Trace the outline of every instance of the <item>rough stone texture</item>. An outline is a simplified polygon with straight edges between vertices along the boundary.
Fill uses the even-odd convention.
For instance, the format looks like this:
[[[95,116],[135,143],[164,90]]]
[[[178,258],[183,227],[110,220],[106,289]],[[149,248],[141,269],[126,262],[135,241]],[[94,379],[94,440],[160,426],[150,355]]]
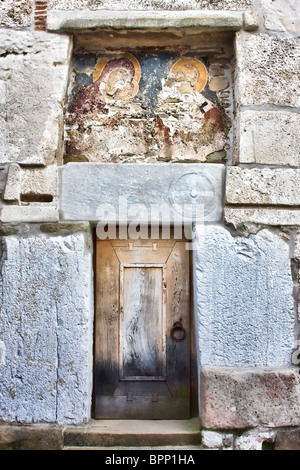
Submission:
[[[288,426],[298,426],[300,422],[300,377],[298,368],[224,368],[207,366],[201,369],[201,421],[204,428],[213,429],[237,429],[261,426],[273,427]],[[268,433],[259,437],[260,442],[274,437]],[[253,447],[248,439],[249,448]]]
[[[264,24],[267,30],[295,33],[299,33],[300,25],[300,5],[298,0],[261,0],[262,9],[264,17]]]
[[[92,264],[89,235],[78,233],[66,237],[60,236],[52,237],[40,236],[25,238],[13,236],[2,239],[1,262],[1,300],[0,337],[5,349],[5,357],[1,364],[0,405],[0,421],[29,423],[34,422],[80,423],[90,417],[91,383],[92,304],[92,289],[91,274]]]
[[[300,450],[300,430],[298,429],[290,429],[286,430],[279,430],[276,437],[275,444],[275,450],[294,450],[292,451]]]
[[[290,113],[282,111],[254,111],[249,110],[240,112],[240,128],[238,129],[239,149],[239,163],[245,163],[268,164],[298,166],[300,165],[300,157],[299,153],[300,143],[299,131],[300,125],[300,115],[295,113]]]
[[[69,221],[76,220],[97,222],[101,220],[131,222],[139,220],[143,222],[155,222],[173,220],[177,222],[181,220],[191,221],[199,208],[204,210],[204,220],[211,221],[221,220],[222,214],[222,208],[224,165],[208,164],[199,166],[195,164],[132,164],[86,163],[69,163],[60,170],[61,180],[61,195],[60,208],[62,220]],[[199,212],[199,216],[203,221],[203,212]],[[155,209],[161,209],[162,213],[158,213]]]
[[[13,163],[9,165],[5,189],[3,196],[4,201],[9,201],[18,202],[20,201],[21,187],[21,170],[20,166],[16,163]]]
[[[256,31],[259,27],[260,23],[260,19],[259,14],[256,10],[247,10],[249,11],[245,11],[243,15],[244,21],[244,30],[247,31]]]
[[[244,10],[252,7],[252,0],[175,0],[171,2],[168,0],[100,0],[48,0],[48,8],[51,10],[76,10],[89,9],[94,10],[98,9],[113,10],[190,10],[197,9],[226,10]]]
[[[300,169],[277,169],[261,168],[244,169],[237,167],[228,167],[226,179],[226,203],[231,204],[273,205],[294,206],[298,206],[300,198]]]
[[[224,219],[226,223],[231,224],[236,228],[249,227],[253,224],[276,226],[295,226],[300,225],[300,210],[294,209],[284,209],[276,208],[278,209],[248,208],[234,208],[225,206],[224,213]]]
[[[38,202],[29,203],[24,203],[24,205],[3,205],[0,209],[0,221],[4,223],[8,223],[39,222],[57,222],[59,218],[59,211],[58,202],[55,198],[52,203],[45,203],[43,204]]]
[[[0,220],[3,222],[27,222],[54,221],[58,220],[58,188],[57,165],[50,165],[45,168],[21,168],[16,162],[9,165],[6,184],[3,199],[2,207],[0,207]]]
[[[32,15],[34,0],[1,0],[0,7],[0,27],[11,27],[15,28],[28,27],[32,24]]]
[[[236,35],[236,57],[237,61],[236,76],[236,99],[239,104],[243,106],[252,105],[267,105],[265,104],[293,107],[300,107],[300,89],[299,85],[300,75],[299,58],[300,60],[300,42],[298,38],[294,38],[277,35],[273,35],[261,34],[255,35],[243,32]]]
[[[259,428],[254,430],[249,431],[236,438],[235,443],[235,450],[271,450],[274,446],[274,444],[276,433],[274,430],[269,430],[265,429],[265,430]]]
[[[0,425],[0,450],[62,450],[63,446],[63,431],[60,427],[52,425],[44,425],[36,424],[32,426],[28,425],[27,426],[21,425]]]
[[[204,448],[213,449],[223,449],[232,450],[233,440],[233,436],[234,435],[225,433],[213,431],[206,430],[202,430],[201,435],[202,435],[202,439],[201,443]]]
[[[262,230],[256,235],[251,235],[247,238],[231,235],[224,227],[211,225],[197,228],[194,253],[194,281],[196,325],[200,365],[241,366],[277,366],[290,365],[294,338],[294,317],[293,282],[291,272],[289,254],[289,246],[285,239],[269,230]]]
[[[0,144],[0,162],[16,162],[29,165],[42,165],[61,161],[62,156],[63,106],[68,80],[68,75],[71,45],[70,38],[62,35],[52,35],[42,32],[32,32],[14,31],[13,35],[10,30],[0,30],[0,88],[2,92],[0,107],[0,128],[2,137]]]
[[[295,237],[294,244],[294,249],[293,258],[296,260],[294,261],[300,262],[300,232],[298,232]],[[300,226],[300,223],[299,224]]]

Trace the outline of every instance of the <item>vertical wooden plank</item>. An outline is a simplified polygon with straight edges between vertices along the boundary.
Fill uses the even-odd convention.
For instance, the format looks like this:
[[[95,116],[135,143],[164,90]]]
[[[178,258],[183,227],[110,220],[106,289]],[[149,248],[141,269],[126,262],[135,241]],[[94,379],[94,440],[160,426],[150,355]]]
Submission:
[[[96,310],[95,321],[95,379],[96,395],[103,395],[112,394],[117,386],[118,382],[118,364],[119,342],[119,262],[115,254],[110,241],[97,241],[96,252],[96,280],[97,278],[95,297]]]
[[[120,351],[121,355],[120,360],[121,377],[126,378],[147,379],[153,377],[162,377],[164,368],[163,326],[164,322],[163,317],[164,312],[162,302],[162,268],[144,265],[134,265],[121,268],[121,308]]]
[[[177,242],[169,258],[166,266],[167,274],[167,344],[167,382],[173,396],[177,397],[181,396],[185,399],[182,401],[189,405],[190,391],[190,310],[189,305],[190,301],[189,294],[189,253],[185,248],[185,242]],[[181,322],[185,331],[185,338],[181,341],[177,341],[171,337],[171,330],[175,322]]]

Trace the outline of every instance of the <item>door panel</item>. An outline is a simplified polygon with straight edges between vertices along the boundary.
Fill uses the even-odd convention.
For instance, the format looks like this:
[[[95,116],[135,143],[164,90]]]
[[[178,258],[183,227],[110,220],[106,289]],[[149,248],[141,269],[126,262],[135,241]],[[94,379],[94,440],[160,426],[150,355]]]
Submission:
[[[190,417],[190,329],[189,306],[189,252],[185,250],[185,242],[173,240],[113,240],[109,241],[97,241],[96,252],[96,307],[95,330],[95,418],[166,419],[186,419]]]
[[[120,378],[123,379],[135,378],[139,377],[141,380],[165,375],[165,349],[164,340],[165,334],[164,307],[162,297],[162,283],[163,277],[162,268],[135,265],[122,267],[121,272],[121,303],[123,300],[123,305],[120,310],[121,314],[120,323],[120,367]]]

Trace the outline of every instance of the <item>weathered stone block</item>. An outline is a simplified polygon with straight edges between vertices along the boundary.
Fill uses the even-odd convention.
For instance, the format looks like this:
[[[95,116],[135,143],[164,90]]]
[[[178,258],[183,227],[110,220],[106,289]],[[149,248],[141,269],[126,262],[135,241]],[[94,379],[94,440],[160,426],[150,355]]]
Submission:
[[[263,14],[264,16],[264,23],[267,30],[278,31],[283,32],[298,33],[300,26],[300,3],[296,0],[278,0],[275,2],[271,0],[261,0]]]
[[[276,169],[262,168],[244,169],[237,167],[227,167],[226,190],[226,203],[231,204],[273,205],[298,206],[300,198],[300,169]]]
[[[56,165],[52,165],[45,168],[37,169],[24,169],[21,174],[21,185],[20,192],[22,196],[30,195],[38,197],[47,196],[58,197],[58,169]]]
[[[258,234],[247,237],[232,236],[229,231],[220,226],[197,227],[194,251],[194,286],[195,298],[194,303],[199,356],[201,365],[239,366],[279,366],[290,365],[294,338],[294,324],[295,318],[293,292],[293,281],[290,268],[289,245],[285,239],[270,230],[261,230]]]
[[[34,0],[2,0],[0,6],[0,27],[29,27],[32,23],[32,15]]]
[[[260,22],[260,20],[258,12],[252,9],[251,10],[245,11],[243,15],[244,21],[244,30],[247,31],[255,31],[259,28]]]
[[[276,430],[271,430],[258,428],[258,429],[251,430],[244,433],[236,438],[234,450],[247,450],[245,451],[252,450],[270,450],[274,447],[274,443],[276,434]]]
[[[292,451],[300,450],[300,429],[289,429],[287,430],[279,430],[276,437],[275,444],[275,450],[294,450]]]
[[[299,89],[300,71],[299,67],[300,49],[300,42],[298,38],[294,38],[277,35],[278,36],[263,34],[255,35],[248,33],[238,33],[236,37],[236,56],[237,60],[236,81],[236,98],[238,103],[243,106],[252,105],[263,105],[268,104],[293,107],[300,107],[300,93]]]
[[[201,443],[204,448],[213,449],[230,449],[232,448],[233,440],[233,435],[222,432],[219,432],[207,430],[202,430],[201,434],[202,438]]]
[[[252,7],[252,0],[179,0],[174,0],[171,5],[168,0],[155,0],[150,2],[147,0],[106,0],[99,2],[99,0],[90,0],[88,3],[84,0],[48,0],[48,8],[51,10],[80,10],[84,9],[99,10],[167,10],[195,10],[199,9],[218,10],[244,10]]]
[[[152,10],[148,12],[132,10],[128,15],[123,10],[119,11],[106,10],[102,11],[93,10],[92,12],[85,9],[82,11],[73,11],[69,13],[64,11],[57,11],[49,12],[47,26],[49,31],[74,31],[79,30],[112,28],[117,30],[136,29],[155,29],[174,28],[178,29],[189,28],[215,28],[226,29],[236,31],[242,28],[243,22],[243,17],[240,12],[228,11],[224,12],[220,11],[192,10],[190,9],[185,13],[177,11],[156,11]]]
[[[296,260],[294,261],[300,262],[300,232],[297,232],[296,237],[295,235],[294,248],[294,253],[293,258]]]
[[[252,111],[249,110],[240,112],[240,125],[238,133],[239,147],[239,152],[238,159],[240,163],[274,164],[281,165],[300,166],[300,157],[299,153],[300,143],[299,131],[300,125],[300,115],[295,113],[268,111]]]
[[[59,218],[59,213],[58,200],[56,199],[51,203],[38,203],[33,202],[29,205],[3,205],[0,209],[0,221],[4,223],[11,223],[34,222],[57,222]]]
[[[79,423],[89,418],[90,413],[92,360],[92,282],[91,278],[92,260],[89,235],[78,232],[74,235],[49,237],[43,236],[20,238],[13,236],[2,239],[1,298],[0,338],[5,350],[5,356],[0,365],[1,373],[0,392],[1,396],[0,411],[0,421],[29,423],[36,422]]]
[[[278,208],[274,209],[264,208],[234,208],[225,206],[224,213],[224,219],[228,224],[232,224],[236,229],[242,228],[242,226],[249,227],[253,224],[277,226],[296,226],[300,225],[300,210],[291,208],[292,209],[284,209]]]
[[[3,92],[0,109],[0,126],[2,133],[2,138],[0,144],[0,162],[16,162],[29,165],[42,165],[51,163],[62,158],[61,144],[63,128],[63,102],[65,97],[68,80],[69,63],[71,46],[70,38],[62,35],[52,35],[41,32],[34,32],[15,31],[13,35],[6,30],[0,30],[0,81]]]
[[[210,429],[237,429],[261,426],[273,427],[288,426],[300,426],[300,381],[299,370],[295,368],[226,368],[207,366],[201,369],[201,420],[204,427]],[[271,439],[270,434],[263,439]]]
[[[224,166],[219,164],[205,164],[200,166],[196,164],[149,164],[69,163],[60,169],[61,185],[61,196],[60,207],[62,219],[66,220],[95,221],[130,222],[134,221],[149,222],[167,221],[169,217],[176,222],[192,220],[198,210],[203,208],[205,220],[211,221],[220,220],[222,216],[222,201]],[[198,214],[203,219],[203,214],[199,210]]]
[[[7,178],[5,189],[3,196],[4,201],[14,201],[19,202],[20,200],[21,188],[21,170],[20,166],[16,163],[9,164]]]
[[[63,429],[57,426],[53,426],[36,424],[32,426],[16,425],[0,425],[0,450],[62,450],[63,446]]]
[[[51,165],[45,168],[25,169],[20,167],[16,162],[9,165],[5,191],[3,196],[4,202],[0,210],[0,220],[3,222],[27,222],[56,221],[58,218],[58,171],[56,165]]]

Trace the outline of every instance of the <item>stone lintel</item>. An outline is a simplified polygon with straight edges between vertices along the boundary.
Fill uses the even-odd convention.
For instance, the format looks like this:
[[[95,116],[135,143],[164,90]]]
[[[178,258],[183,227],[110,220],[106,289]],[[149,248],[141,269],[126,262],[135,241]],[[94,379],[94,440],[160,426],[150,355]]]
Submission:
[[[157,164],[73,163],[69,163],[60,169],[60,183],[61,187],[60,210],[62,221],[82,221],[97,222],[101,221],[123,223],[133,222],[144,223],[158,223],[170,221],[175,224],[194,221],[220,221],[223,214],[223,195],[225,167],[221,164]]]
[[[69,32],[100,29],[131,30],[139,30],[152,29],[156,30],[167,29],[183,29],[187,28],[214,29],[222,29],[236,31],[242,29],[244,22],[244,13],[240,11],[218,11],[198,10],[176,11],[110,11],[106,10],[90,11],[52,11],[48,12],[47,27],[48,31],[59,32]]]
[[[203,427],[209,429],[242,429],[263,426],[267,427],[300,426],[300,380],[299,369],[295,367],[243,367],[239,368],[214,366],[204,366],[201,370],[201,419]]]

